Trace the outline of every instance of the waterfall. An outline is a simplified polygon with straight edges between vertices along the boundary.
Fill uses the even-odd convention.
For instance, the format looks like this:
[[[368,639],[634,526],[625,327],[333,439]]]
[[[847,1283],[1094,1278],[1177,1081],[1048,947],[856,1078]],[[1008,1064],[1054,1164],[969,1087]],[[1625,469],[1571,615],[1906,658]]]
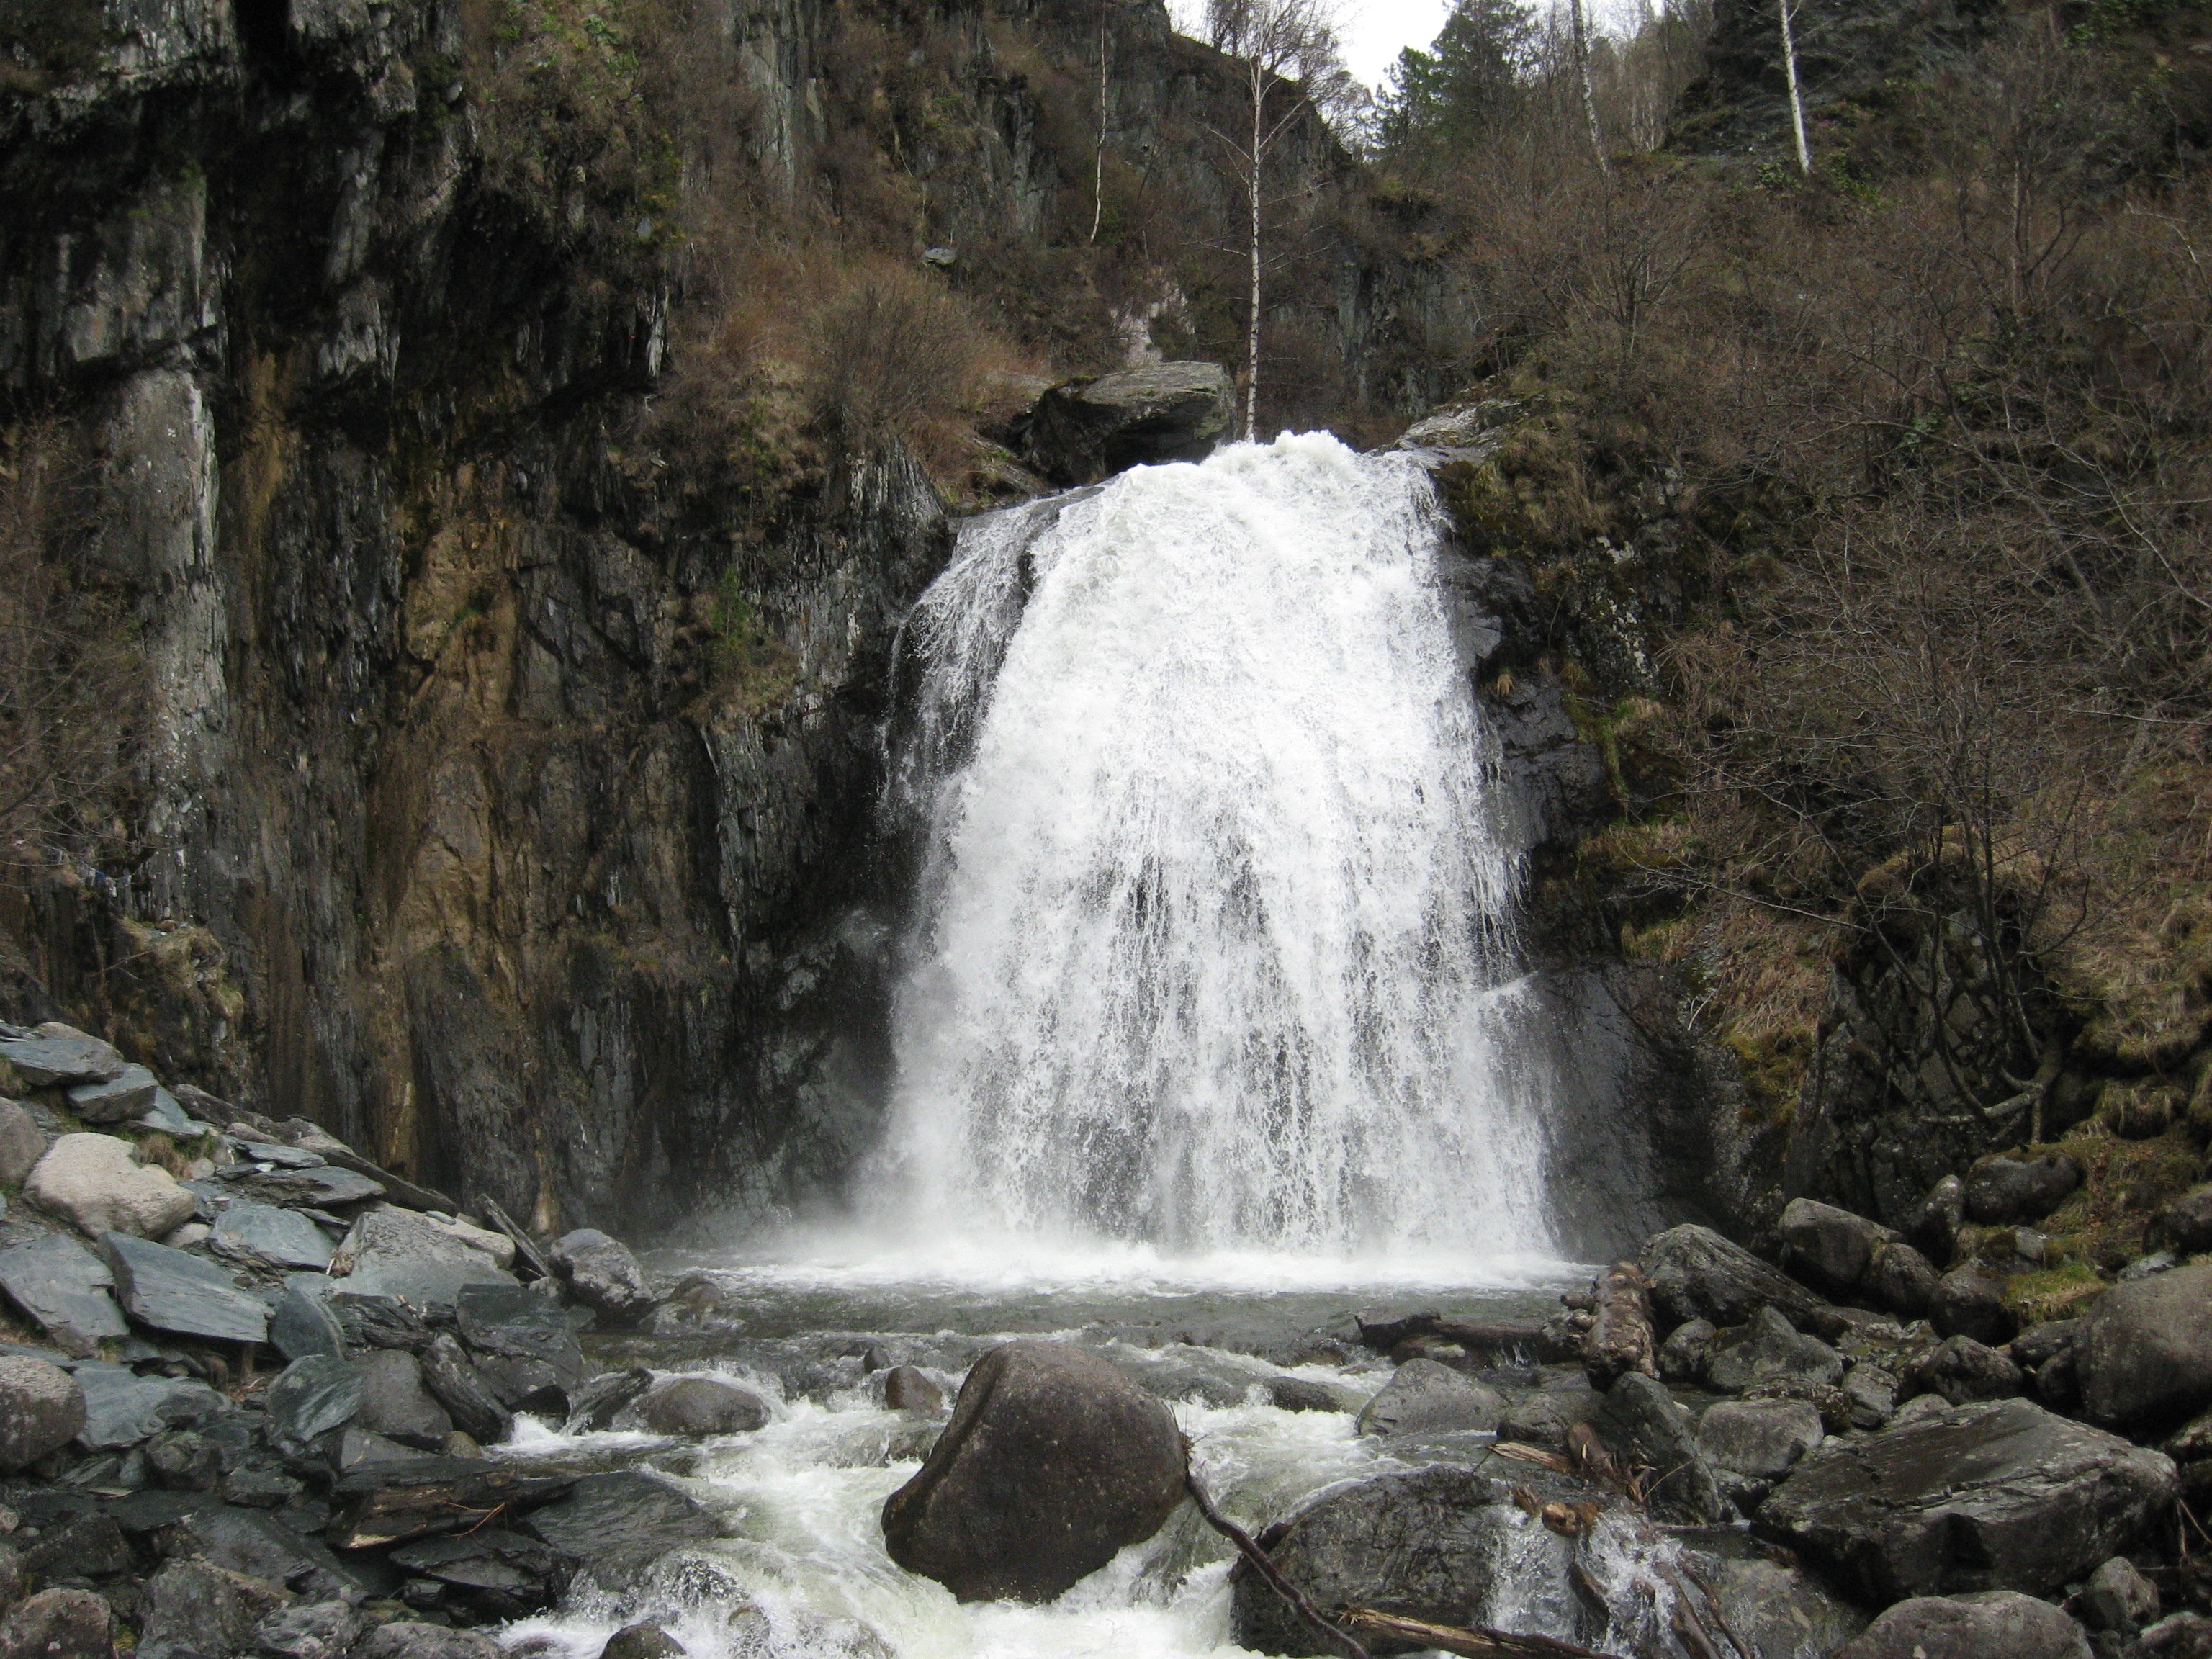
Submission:
[[[1402,458],[1360,456],[1323,434],[1233,447],[1201,464],[1139,468],[1098,489],[974,520],[908,624],[903,647],[917,680],[893,742],[887,804],[921,837],[922,871],[893,1018],[896,1075],[887,1138],[867,1182],[869,1207],[932,1232],[1134,1241],[1181,1252],[1257,1248],[1328,1255],[1547,1251],[1545,1063],[1515,963],[1512,921],[1523,842],[1437,584],[1441,528],[1425,476]]]

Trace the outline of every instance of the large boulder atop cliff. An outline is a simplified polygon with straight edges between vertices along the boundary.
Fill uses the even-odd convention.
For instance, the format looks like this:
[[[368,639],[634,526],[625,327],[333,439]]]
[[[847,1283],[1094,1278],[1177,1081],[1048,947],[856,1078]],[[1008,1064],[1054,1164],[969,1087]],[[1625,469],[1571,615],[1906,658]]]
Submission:
[[[2117,1286],[2101,1297],[2084,1320],[2073,1351],[2083,1414],[2097,1422],[2122,1426],[2180,1418],[2212,1404],[2212,1263],[2203,1261]]]
[[[2079,1577],[2123,1547],[2173,1495],[2177,1477],[2171,1460],[2104,1431],[2061,1418],[2021,1399],[1954,1407],[1935,1407],[1863,1439],[1832,1439],[1806,1456],[1757,1512],[1758,1529],[1832,1570],[1853,1593],[1873,1602],[2007,1588],[2039,1595]]]
[[[1234,423],[1234,387],[1226,369],[1212,362],[1184,362],[1140,366],[1092,380],[1072,381],[1045,392],[1030,419],[1025,444],[1030,463],[1054,482],[1064,485],[1086,484],[1135,465],[1202,459]]]
[[[961,1388],[951,1419],[915,1476],[885,1501],[882,1522],[890,1555],[903,1567],[942,1582],[962,1600],[1050,1600],[1111,1559],[1121,1548],[1153,1536],[1182,1498],[1186,1468],[1184,1446],[1170,1409],[1099,1355],[1070,1345],[1019,1340],[992,1350],[975,1364]]]
[[[1522,1519],[1506,1484],[1461,1468],[1441,1466],[1371,1479],[1324,1498],[1293,1518],[1270,1549],[1278,1570],[1322,1608],[1357,1606],[1429,1622],[1463,1626],[1478,1623],[1496,1577],[1520,1538]],[[1255,1574],[1244,1574],[1235,1587],[1233,1637],[1240,1647],[1267,1653],[1306,1656],[1317,1650],[1314,1632]],[[1565,1540],[1537,1532],[1538,1547],[1565,1554]]]
[[[1863,1634],[1835,1652],[1834,1659],[2089,1659],[2091,1650],[2081,1627],[2052,1604],[2016,1592],[1998,1590],[1954,1598],[1920,1597],[1899,1602],[1877,1617]]]

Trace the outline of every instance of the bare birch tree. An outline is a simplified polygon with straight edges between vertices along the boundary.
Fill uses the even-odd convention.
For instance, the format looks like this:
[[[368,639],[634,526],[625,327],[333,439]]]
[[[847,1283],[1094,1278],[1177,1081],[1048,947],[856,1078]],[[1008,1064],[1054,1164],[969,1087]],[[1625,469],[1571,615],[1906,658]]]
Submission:
[[[1340,76],[1330,0],[1208,0],[1208,27],[1212,45],[1240,63],[1249,104],[1249,128],[1243,133],[1215,135],[1229,150],[1246,191],[1249,210],[1249,326],[1244,439],[1256,441],[1263,289],[1265,175],[1267,162],[1278,141],[1312,105],[1305,82]]]
[[[1796,153],[1802,173],[1809,179],[1812,170],[1792,23],[1792,0],[1778,0],[1783,52]]]
[[[1582,0],[1569,0],[1571,46],[1594,157],[1601,174],[1609,173],[1593,83],[1585,15]]]

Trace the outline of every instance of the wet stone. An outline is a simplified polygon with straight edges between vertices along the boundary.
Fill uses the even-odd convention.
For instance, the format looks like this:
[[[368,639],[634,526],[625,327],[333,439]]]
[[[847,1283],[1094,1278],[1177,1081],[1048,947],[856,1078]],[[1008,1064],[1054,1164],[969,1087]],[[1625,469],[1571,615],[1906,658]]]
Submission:
[[[228,1206],[215,1222],[210,1244],[219,1254],[281,1268],[321,1269],[328,1267],[335,1248],[315,1223],[292,1211],[246,1199]]]
[[[625,1370],[604,1373],[583,1384],[574,1395],[566,1431],[571,1434],[588,1431],[603,1431],[610,1428],[619,1413],[653,1385],[653,1373],[641,1366]]]
[[[568,1283],[572,1293],[582,1304],[619,1322],[637,1319],[650,1312],[657,1301],[641,1266],[625,1245],[598,1230],[580,1229],[563,1236],[553,1247],[552,1265]]]
[[[677,1549],[717,1536],[720,1530],[710,1511],[676,1488],[642,1472],[625,1471],[580,1479],[570,1497],[537,1510],[530,1517],[532,1529],[555,1548],[582,1562],[605,1589],[617,1586],[656,1560]]]
[[[464,1286],[456,1297],[457,1324],[463,1340],[477,1356],[501,1356],[538,1362],[550,1368],[553,1380],[566,1390],[581,1384],[586,1367],[575,1331],[561,1306],[527,1288],[483,1283]]]
[[[682,1659],[687,1650],[658,1623],[648,1621],[625,1626],[609,1638],[599,1655],[599,1659]]]
[[[258,1298],[240,1289],[221,1269],[202,1258],[119,1232],[108,1232],[101,1239],[101,1252],[115,1279],[119,1299],[130,1316],[156,1329],[208,1339],[259,1343],[267,1340],[267,1309]]]
[[[637,1413],[643,1425],[653,1432],[674,1436],[696,1437],[746,1432],[760,1430],[769,1420],[768,1407],[756,1394],[729,1379],[711,1374],[665,1378],[653,1385],[637,1401]]]
[[[456,1425],[487,1444],[504,1438],[513,1427],[511,1413],[491,1384],[452,1335],[441,1332],[424,1348],[421,1358],[422,1377],[429,1391],[450,1413]]]
[[[1505,1402],[1496,1391],[1459,1371],[1432,1359],[1415,1358],[1398,1367],[1391,1380],[1359,1413],[1356,1428],[1363,1435],[1397,1436],[1494,1431],[1505,1413]]]
[[[0,1286],[18,1308],[34,1320],[64,1352],[80,1358],[94,1353],[100,1340],[126,1336],[128,1328],[111,1291],[114,1280],[107,1267],[76,1240],[55,1233],[0,1253]]]
[[[512,1619],[548,1607],[557,1599],[573,1573],[574,1563],[544,1542],[503,1528],[484,1528],[461,1534],[420,1540],[394,1548],[390,1558],[396,1567],[445,1585],[450,1596],[480,1618]]]
[[[244,1651],[254,1627],[264,1616],[283,1607],[289,1598],[281,1587],[198,1559],[177,1559],[167,1562],[147,1585],[146,1610],[137,1652],[145,1659],[197,1659]]]

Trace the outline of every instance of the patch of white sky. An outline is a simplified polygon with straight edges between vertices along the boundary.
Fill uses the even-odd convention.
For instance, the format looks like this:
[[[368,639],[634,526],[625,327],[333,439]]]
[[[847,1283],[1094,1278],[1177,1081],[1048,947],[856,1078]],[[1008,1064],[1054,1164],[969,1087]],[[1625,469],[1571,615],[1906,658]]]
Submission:
[[[1426,49],[1434,40],[1449,14],[1451,0],[1340,0],[1335,13],[1346,67],[1364,85],[1377,89],[1402,50],[1408,46]],[[1192,34],[1203,34],[1204,0],[1170,0],[1170,9],[1178,27]],[[1638,9],[1638,0],[1596,0],[1589,9],[1601,27],[1615,15],[1625,22]]]

